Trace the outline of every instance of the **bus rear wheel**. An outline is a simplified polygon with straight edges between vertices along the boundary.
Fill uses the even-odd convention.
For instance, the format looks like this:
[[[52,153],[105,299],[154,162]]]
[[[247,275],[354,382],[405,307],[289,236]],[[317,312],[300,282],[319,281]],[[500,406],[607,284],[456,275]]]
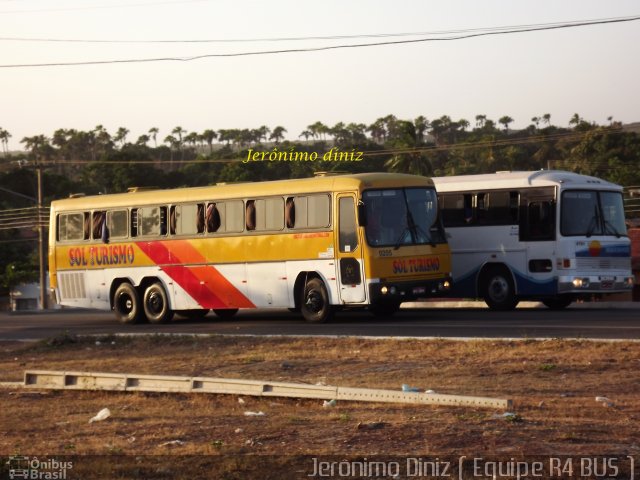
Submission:
[[[136,289],[129,282],[124,282],[119,285],[115,291],[113,297],[113,310],[119,322],[125,324],[139,323],[142,319],[142,310],[138,293]]]
[[[224,319],[231,319],[237,313],[239,309],[235,308],[237,309],[215,309],[213,310],[214,312],[219,318]]]
[[[155,324],[168,323],[172,318],[175,312],[169,308],[168,298],[164,288],[161,283],[157,282],[146,288],[143,299],[144,312],[149,322]]]
[[[552,310],[561,310],[569,306],[575,299],[573,295],[566,294],[564,295],[559,295],[555,297],[547,298],[542,300],[542,303],[547,307]]]
[[[330,304],[328,293],[324,284],[320,279],[316,278],[309,279],[304,288],[300,308],[302,314],[306,321],[312,323],[322,323],[326,322],[332,318],[334,310]]]
[[[515,294],[515,286],[509,271],[505,268],[495,267],[488,270],[483,275],[481,279],[481,291],[486,304],[493,310],[506,311],[514,309],[519,302]]]

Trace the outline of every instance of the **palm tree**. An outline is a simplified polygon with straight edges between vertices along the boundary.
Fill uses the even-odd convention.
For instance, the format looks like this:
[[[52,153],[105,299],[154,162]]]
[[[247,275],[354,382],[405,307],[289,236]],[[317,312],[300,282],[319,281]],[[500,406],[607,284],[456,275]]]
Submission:
[[[513,118],[507,115],[501,117],[498,122],[504,126],[504,129],[507,134],[508,132],[509,124],[513,122],[514,121]]]
[[[159,129],[156,127],[151,127],[148,132],[153,140],[154,141],[154,145],[157,149],[157,134],[159,133]]]
[[[476,128],[480,129],[484,127],[488,116],[480,114],[475,116],[476,124]]]
[[[130,133],[129,130],[124,127],[119,127],[114,137],[114,141],[116,142],[120,142],[121,143],[121,147],[123,147],[126,141],[126,136]]]
[[[417,137],[420,143],[424,141],[426,132],[429,128],[430,124],[426,117],[419,115],[414,121],[415,129]]]
[[[213,140],[219,137],[218,136],[218,135],[214,130],[208,129],[202,133],[202,139],[208,144],[210,152],[210,154],[213,154]]]
[[[569,122],[570,127],[572,125],[575,127],[577,127],[583,120],[579,115],[578,113],[574,113]]]
[[[306,129],[299,135],[299,139],[301,137],[305,137],[305,141],[308,141],[309,137],[313,137],[313,133],[307,129]]]
[[[273,141],[277,144],[282,140],[284,139],[284,133],[288,131],[284,127],[280,126],[276,126],[273,130],[269,138],[271,140],[275,140]]]
[[[0,142],[2,143],[3,151],[6,157],[7,155],[8,157],[8,141],[10,137],[11,139],[11,134],[6,130],[0,127]]]
[[[542,117],[543,122],[548,126],[550,126],[550,122],[551,114],[545,113]]]
[[[145,134],[139,136],[137,142],[136,140],[136,145],[145,146],[149,141],[150,140],[150,136]]]
[[[172,130],[171,134],[177,135],[177,140],[179,149],[181,153],[181,161],[184,161],[183,139],[183,134],[187,132],[181,126],[177,126]]]
[[[43,135],[38,135],[30,137],[25,137],[19,142],[24,144],[26,149],[30,151],[30,155],[34,161],[47,160],[54,154],[54,150],[51,146],[47,137]]]

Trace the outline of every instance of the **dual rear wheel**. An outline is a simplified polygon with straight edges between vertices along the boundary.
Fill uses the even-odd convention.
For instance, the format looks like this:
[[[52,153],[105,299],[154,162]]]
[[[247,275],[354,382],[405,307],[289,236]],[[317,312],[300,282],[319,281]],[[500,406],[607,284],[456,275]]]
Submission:
[[[128,282],[123,282],[116,289],[113,296],[113,309],[118,320],[122,323],[139,323],[146,319],[153,324],[161,324],[171,322],[175,312],[169,308],[168,296],[161,282],[154,282],[145,289],[141,299],[137,289]],[[209,311],[208,309],[179,310],[180,315],[190,319],[200,319],[205,317]],[[213,309],[217,316],[223,319],[229,319],[237,313],[238,309]]]

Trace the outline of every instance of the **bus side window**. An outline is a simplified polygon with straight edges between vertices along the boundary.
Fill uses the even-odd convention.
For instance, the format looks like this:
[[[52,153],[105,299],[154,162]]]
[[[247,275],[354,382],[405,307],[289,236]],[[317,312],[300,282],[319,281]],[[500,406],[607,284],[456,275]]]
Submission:
[[[295,206],[294,197],[287,197],[285,204],[285,222],[287,229],[291,229],[295,227],[295,216],[296,210]]]
[[[128,214],[127,210],[113,210],[107,212],[106,218],[109,238],[117,238],[122,239],[127,237],[127,220]]]
[[[92,237],[94,240],[98,240],[102,238],[105,219],[106,215],[106,211],[94,211],[92,217]]]
[[[74,213],[70,214],[62,214],[58,216],[57,223],[58,231],[57,236],[58,241],[71,241],[86,240],[84,226],[89,215],[88,213]]]
[[[176,232],[177,220],[176,214],[177,216],[176,210],[176,206],[171,206],[170,209],[170,219],[169,223],[170,229],[170,234],[175,236]]]
[[[216,203],[212,202],[207,205],[206,214],[206,218],[207,232],[212,233],[217,232],[221,226],[221,222],[220,213],[217,207]]]
[[[90,236],[91,228],[91,217],[90,212],[84,212],[84,234],[83,239],[85,240],[89,240]]]
[[[488,208],[488,201],[489,194],[485,193],[478,193],[476,196],[476,219],[477,223],[485,225],[491,223]],[[468,218],[465,213],[465,219]]]
[[[247,200],[246,205],[246,218],[245,223],[247,231],[253,231],[256,227],[256,209],[254,200]]]
[[[549,201],[534,201],[529,203],[528,208],[527,240],[536,240],[541,241],[554,239],[555,217],[553,214],[553,203]]]
[[[167,207],[160,207],[160,235],[167,235],[167,230],[168,232],[167,225]]]
[[[205,217],[204,213],[205,211],[204,204],[197,204],[196,221],[196,229],[197,233],[204,233],[205,227]]]
[[[130,222],[130,226],[131,236],[133,237],[137,237],[138,235],[138,210],[139,209],[135,208],[131,210]]]

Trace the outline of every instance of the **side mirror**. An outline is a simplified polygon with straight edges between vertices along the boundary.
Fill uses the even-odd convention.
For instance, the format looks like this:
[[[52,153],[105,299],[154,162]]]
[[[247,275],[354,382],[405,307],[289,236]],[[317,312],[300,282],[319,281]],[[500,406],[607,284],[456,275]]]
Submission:
[[[360,200],[357,207],[358,219],[358,225],[364,227],[368,226],[367,225],[367,216],[366,205],[361,201]]]

